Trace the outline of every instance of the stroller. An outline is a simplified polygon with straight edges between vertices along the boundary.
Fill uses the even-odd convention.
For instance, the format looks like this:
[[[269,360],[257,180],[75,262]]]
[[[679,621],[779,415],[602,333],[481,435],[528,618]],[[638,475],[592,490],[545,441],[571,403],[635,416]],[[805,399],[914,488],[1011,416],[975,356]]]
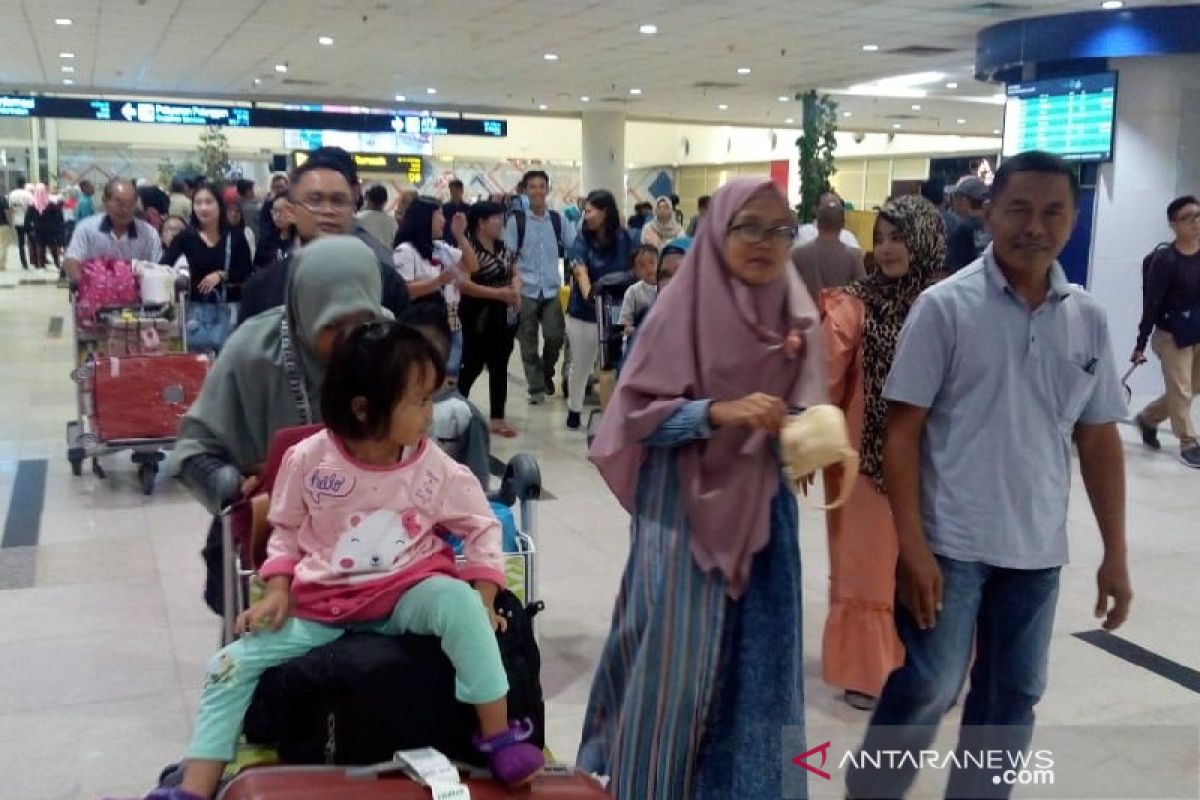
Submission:
[[[596,305],[597,333],[599,340],[599,371],[597,379],[597,391],[600,396],[600,408],[591,410],[587,424],[587,442],[590,449],[602,414],[612,393],[615,382],[617,369],[623,358],[625,343],[624,331],[619,323],[621,309],[625,294],[638,280],[630,270],[604,275],[593,286],[592,296]]]

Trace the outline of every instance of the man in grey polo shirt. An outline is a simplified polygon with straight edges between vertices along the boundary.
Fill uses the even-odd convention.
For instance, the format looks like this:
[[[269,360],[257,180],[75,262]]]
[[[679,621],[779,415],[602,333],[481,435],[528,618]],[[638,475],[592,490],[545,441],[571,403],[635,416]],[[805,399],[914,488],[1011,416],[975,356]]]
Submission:
[[[1107,630],[1116,629],[1127,617],[1132,596],[1126,561],[1123,453],[1115,423],[1127,414],[1103,311],[1085,290],[1069,284],[1057,259],[1077,220],[1078,185],[1072,169],[1057,156],[1031,151],[1006,160],[996,175],[986,216],[994,241],[979,260],[922,294],[906,321],[883,395],[891,402],[885,448],[886,483],[900,542],[895,623],[906,650],[906,663],[889,677],[875,710],[862,751],[927,749],[939,722],[954,702],[969,666],[971,687],[964,706],[958,746],[965,751],[994,750],[1025,751],[1032,736],[1034,709],[1045,688],[1060,569],[1067,561],[1067,513],[1072,441],[1079,450],[1081,472],[1104,544],[1095,612]],[[917,775],[915,763],[903,760],[893,769],[850,771],[847,783],[849,797],[902,798]],[[964,769],[953,771],[946,797],[1007,797],[1011,790],[994,770]]]
[[[103,190],[104,214],[91,216],[77,223],[65,255],[65,269],[71,284],[77,283],[82,264],[88,260],[103,258],[159,262],[162,255],[161,241],[156,231],[149,224],[135,218],[137,195],[133,182],[122,178],[113,178],[106,183]]]
[[[512,212],[505,226],[504,241],[509,251],[516,254],[516,269],[521,282],[522,297],[517,334],[531,404],[538,404],[555,391],[553,380],[565,333],[564,312],[559,300],[559,291],[563,281],[559,264],[564,252],[569,251],[575,241],[575,226],[565,223],[558,212],[548,209],[549,175],[541,169],[526,172],[522,180],[529,203],[528,211],[518,210]],[[544,349],[539,353],[539,326]]]

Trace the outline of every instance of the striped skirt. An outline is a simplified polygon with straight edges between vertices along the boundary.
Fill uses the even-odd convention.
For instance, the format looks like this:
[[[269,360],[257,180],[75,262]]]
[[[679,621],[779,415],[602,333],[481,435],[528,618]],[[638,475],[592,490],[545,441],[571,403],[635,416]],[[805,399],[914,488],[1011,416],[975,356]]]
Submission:
[[[630,552],[608,638],[593,682],[578,758],[579,768],[610,777],[609,792],[618,800],[719,800],[781,796],[781,734],[783,726],[803,726],[801,584],[796,501],[784,484],[772,502],[770,544],[756,555],[746,593],[736,602],[727,597],[722,576],[699,571],[690,552],[690,530],[680,498],[673,453],[654,449],[641,471]]]

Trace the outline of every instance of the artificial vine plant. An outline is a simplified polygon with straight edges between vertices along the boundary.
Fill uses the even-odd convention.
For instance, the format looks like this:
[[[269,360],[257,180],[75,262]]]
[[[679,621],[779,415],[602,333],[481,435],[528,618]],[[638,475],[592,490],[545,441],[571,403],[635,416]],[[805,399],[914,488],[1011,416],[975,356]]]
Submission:
[[[799,152],[799,175],[801,198],[797,211],[801,222],[811,222],[814,217],[814,207],[821,193],[831,189],[830,178],[836,171],[834,152],[837,146],[836,136],[838,115],[838,104],[827,95],[820,95],[813,89],[801,95],[803,107],[803,132],[796,142]]]

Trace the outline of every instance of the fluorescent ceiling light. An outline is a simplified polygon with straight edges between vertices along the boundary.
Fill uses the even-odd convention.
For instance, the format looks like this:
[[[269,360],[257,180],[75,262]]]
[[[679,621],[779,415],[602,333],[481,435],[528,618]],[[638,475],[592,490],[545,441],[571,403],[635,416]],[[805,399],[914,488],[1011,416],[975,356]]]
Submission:
[[[1122,8],[1125,4],[1120,0],[1106,0],[1101,4],[1101,8],[1105,10],[1114,10]]]
[[[428,87],[425,92],[429,95],[435,95],[439,92],[438,91],[435,87]]]
[[[899,129],[901,128],[901,124],[899,123],[893,123],[891,127],[894,129]]]
[[[852,116],[852,112],[850,111],[847,111],[843,112],[843,117],[844,117],[848,118]]]
[[[874,81],[852,85],[843,91],[847,94],[903,98],[925,98],[929,92],[915,87],[941,82],[946,77],[943,72],[928,71],[887,77]]]
[[[643,89],[635,87],[629,90],[629,94],[637,96],[643,94]]]
[[[958,118],[956,121],[957,124],[962,125],[967,123],[967,120],[963,118]]]
[[[60,68],[63,73],[74,73],[75,69],[73,66],[65,65]]]
[[[580,101],[585,103],[590,102],[590,97],[585,95],[580,97]]]
[[[55,18],[55,24],[61,26],[69,26],[73,24],[73,20],[69,18]]]
[[[864,44],[861,49],[866,52],[876,52],[880,49],[878,45],[872,44]]]
[[[72,85],[76,82],[74,80],[67,78],[63,80],[63,84],[66,85]]]
[[[954,90],[959,88],[959,84],[956,82],[948,82],[945,87],[948,89]]]
[[[253,79],[253,85],[257,86],[262,84],[262,79],[257,77]]]
[[[71,52],[60,52],[60,58],[67,59],[71,59],[75,58],[75,54]]]
[[[794,119],[792,118],[787,118],[784,120],[785,124],[790,124],[788,125],[794,124]]]
[[[646,35],[653,35],[657,34],[658,30],[657,26],[653,24],[642,24],[639,28],[639,33]]]
[[[718,109],[723,111],[728,109],[728,105],[722,103],[717,106]]]
[[[545,104],[539,104],[539,107],[538,105],[539,110],[544,111],[548,110],[548,106]]]
[[[402,94],[398,94],[394,96],[396,102],[407,102],[407,97]]]
[[[779,96],[778,97],[778,101],[781,102],[788,102],[792,99],[785,95],[781,95]]]
[[[1002,132],[1001,129],[993,129],[992,133],[995,135],[1001,135]]]
[[[557,61],[560,57],[555,53],[545,53],[543,56],[544,60],[550,62]]]
[[[288,70],[288,66],[285,64],[276,64],[274,67],[275,71],[279,73],[286,73]]]
[[[911,109],[915,111],[920,111],[921,109],[921,105],[919,104],[912,104]]]
[[[945,79],[945,72],[928,71],[887,77],[872,82],[877,85],[891,87],[912,87],[936,83]]]
[[[334,44],[333,38],[328,36],[319,36],[318,39],[318,44],[326,46],[330,46]]]
[[[751,73],[751,68],[747,67],[738,67],[736,72],[740,75],[747,75]]]

